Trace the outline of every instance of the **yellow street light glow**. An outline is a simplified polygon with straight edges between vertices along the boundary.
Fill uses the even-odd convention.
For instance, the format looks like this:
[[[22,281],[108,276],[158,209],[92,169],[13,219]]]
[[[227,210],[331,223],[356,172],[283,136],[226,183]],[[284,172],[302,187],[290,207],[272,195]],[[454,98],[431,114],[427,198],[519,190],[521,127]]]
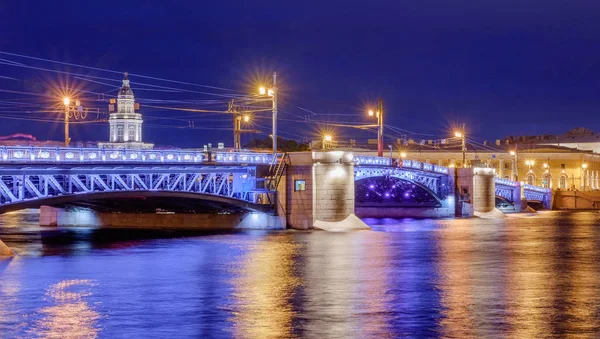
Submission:
[[[403,159],[404,158],[407,156],[406,152],[401,152],[400,155]]]
[[[261,95],[265,95],[266,93],[266,88],[264,87],[260,87],[259,90],[259,94]]]
[[[271,89],[268,90],[268,95],[271,96],[273,96],[274,95],[274,91]]]
[[[249,122],[250,118],[248,115],[244,115],[243,119],[245,123],[246,122]]]
[[[582,163],[582,168],[585,169],[589,166],[587,165],[589,164],[585,163],[583,165]]]
[[[454,162],[453,164],[451,164],[450,163],[449,168],[454,168],[455,166]]]
[[[458,131],[454,133],[455,137],[460,138],[462,137],[462,133]]]
[[[548,164],[546,163],[544,163],[543,166],[544,168],[548,168]]]
[[[513,150],[511,150],[510,153],[511,156],[513,156],[517,153]]]
[[[373,116],[374,115],[374,111],[373,110],[369,110],[368,113],[369,116]]]
[[[63,103],[66,107],[67,106],[70,104],[70,98],[68,97],[64,97],[63,99]]]
[[[332,141],[332,136],[330,135],[325,135],[324,137],[324,141]]]

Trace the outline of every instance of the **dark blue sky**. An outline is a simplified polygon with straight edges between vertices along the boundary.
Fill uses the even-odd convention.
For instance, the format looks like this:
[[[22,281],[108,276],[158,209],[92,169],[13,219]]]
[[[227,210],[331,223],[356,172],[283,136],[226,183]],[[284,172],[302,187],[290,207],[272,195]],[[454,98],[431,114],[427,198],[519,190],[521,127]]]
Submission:
[[[248,91],[251,77],[277,69],[281,82],[283,119],[305,114],[298,106],[322,113],[350,115],[324,115],[314,119],[344,122],[359,120],[365,103],[380,97],[385,99],[388,124],[408,130],[443,137],[451,124],[466,122],[469,134],[481,140],[513,135],[545,133],[562,133],[573,127],[586,126],[600,132],[600,118],[598,114],[600,82],[600,3],[596,1],[335,1],[120,1],[3,1],[0,5],[0,51],[16,53],[121,71]],[[229,131],[181,130],[151,128],[144,131],[146,141],[190,146],[223,139],[230,144]],[[0,79],[0,88],[34,90],[36,81],[50,81],[48,75],[0,65],[0,76],[10,76],[27,82]],[[0,133],[31,132],[42,138],[61,139],[60,129],[37,124],[0,120]],[[310,136],[318,134],[319,126],[282,121],[281,132]],[[107,126],[77,127],[73,138],[96,140],[106,138]],[[166,93],[135,91],[136,78],[132,77],[134,91],[139,98],[170,98]],[[338,129],[339,138],[349,138],[352,130]],[[170,112],[147,112],[152,115],[174,114]],[[6,100],[11,96],[4,93],[1,99]]]

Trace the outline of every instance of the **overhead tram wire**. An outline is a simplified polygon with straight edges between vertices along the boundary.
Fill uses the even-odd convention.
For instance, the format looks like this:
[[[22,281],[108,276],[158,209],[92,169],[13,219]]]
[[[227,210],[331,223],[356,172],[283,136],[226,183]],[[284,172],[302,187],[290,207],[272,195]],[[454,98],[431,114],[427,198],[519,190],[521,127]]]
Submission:
[[[1,62],[0,61],[0,65],[5,65],[15,67],[20,67],[24,68],[61,74],[72,76],[80,76],[80,77],[96,79],[112,81],[120,81],[120,80],[102,77],[88,75],[77,73],[49,69],[32,66],[24,65],[17,65],[9,63]],[[239,98],[239,96],[221,94],[206,92],[197,91],[185,89],[180,89],[169,87],[157,85],[133,82],[138,85],[142,85],[150,87],[156,87],[165,89],[169,89],[178,90],[182,92],[194,93],[221,97],[232,98]]]
[[[87,69],[112,73],[122,74],[123,72],[112,70],[70,63],[41,58],[35,57],[19,54],[0,51],[0,54],[8,55],[12,56],[46,62],[59,64]],[[239,92],[235,90],[214,86],[205,85],[186,82],[161,78],[154,77],[131,73],[130,75],[153,80],[169,82],[192,86],[202,87],[207,88],[226,91]]]

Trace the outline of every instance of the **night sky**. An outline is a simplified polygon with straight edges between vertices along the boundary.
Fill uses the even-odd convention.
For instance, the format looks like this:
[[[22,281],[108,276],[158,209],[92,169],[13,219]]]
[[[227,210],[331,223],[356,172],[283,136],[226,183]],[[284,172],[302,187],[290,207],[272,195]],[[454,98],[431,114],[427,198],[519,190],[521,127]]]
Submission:
[[[307,114],[302,108],[318,113],[312,120],[366,123],[365,106],[379,97],[385,99],[387,124],[410,131],[409,136],[426,139],[445,137],[453,124],[466,123],[468,135],[479,140],[490,140],[510,135],[563,133],[574,127],[584,126],[600,132],[599,106],[600,74],[600,1],[325,1],[105,1],[2,1],[0,5],[0,51],[131,73],[132,86],[137,98],[169,100],[210,99],[214,97],[192,93],[173,93],[136,89],[136,74],[220,87],[242,92],[254,90],[253,81],[277,69],[280,82],[281,102],[281,135],[292,138],[317,138],[323,126],[294,121]],[[187,129],[149,127],[144,129],[144,141],[190,147],[220,141],[231,143],[231,132],[223,130]],[[66,81],[65,76],[0,64],[0,89],[47,94],[44,84]],[[0,111],[0,135],[18,132],[35,134],[39,139],[62,139],[60,124],[1,119],[3,112],[13,110],[14,106],[1,106]],[[102,140],[108,137],[108,125],[74,126],[73,140]],[[72,66],[45,63],[43,67],[112,78],[121,80],[120,74],[94,72]],[[195,115],[195,126],[231,126],[224,116],[205,118]],[[142,109],[149,117],[182,116],[177,111]],[[337,139],[350,138],[357,130],[336,127]],[[84,83],[86,90],[117,93],[99,84]],[[2,92],[0,100],[27,99],[27,95]],[[0,55],[2,59],[41,65],[30,60]],[[47,97],[34,97],[29,99],[49,106]],[[199,91],[231,93],[197,87],[185,87]],[[88,106],[105,108],[105,103],[89,101]],[[184,87],[178,84],[161,82],[162,86]],[[366,138],[375,135],[362,132],[354,135]],[[203,108],[192,103],[178,107]],[[260,125],[269,126],[267,114]],[[147,119],[148,124],[158,124],[157,120]]]

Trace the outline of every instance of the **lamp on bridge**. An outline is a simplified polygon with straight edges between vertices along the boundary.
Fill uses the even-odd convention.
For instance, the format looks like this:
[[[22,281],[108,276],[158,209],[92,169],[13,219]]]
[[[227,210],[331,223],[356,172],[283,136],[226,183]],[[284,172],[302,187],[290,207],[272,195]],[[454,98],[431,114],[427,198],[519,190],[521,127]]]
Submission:
[[[517,150],[512,150],[508,153],[512,156],[513,156],[512,163],[512,180],[514,181],[518,181],[518,155],[516,151]]]
[[[526,162],[525,162],[528,167],[530,173],[532,172],[531,167],[532,166],[536,163],[535,162],[534,160],[526,160]]]
[[[267,89],[267,88],[263,86],[259,87],[259,96],[268,96],[272,103],[272,123],[273,153],[275,157],[277,153],[277,89],[276,76],[276,72],[273,72],[273,79],[272,88]]]
[[[378,138],[377,137],[378,145],[378,156],[381,157],[383,156],[383,118],[384,114],[383,105],[383,101],[380,99],[378,102],[378,109],[376,112],[372,110],[369,110],[368,113],[369,116],[376,116],[377,120],[377,124],[378,130],[377,134]]]
[[[461,142],[462,162],[463,169],[464,168],[466,168],[466,148],[465,135],[464,131],[465,127],[463,123],[463,131],[456,131],[455,130],[454,135],[456,138],[460,138]]]
[[[323,140],[322,147],[324,151],[327,147],[327,143],[331,143],[333,139],[331,135],[324,135]]]

